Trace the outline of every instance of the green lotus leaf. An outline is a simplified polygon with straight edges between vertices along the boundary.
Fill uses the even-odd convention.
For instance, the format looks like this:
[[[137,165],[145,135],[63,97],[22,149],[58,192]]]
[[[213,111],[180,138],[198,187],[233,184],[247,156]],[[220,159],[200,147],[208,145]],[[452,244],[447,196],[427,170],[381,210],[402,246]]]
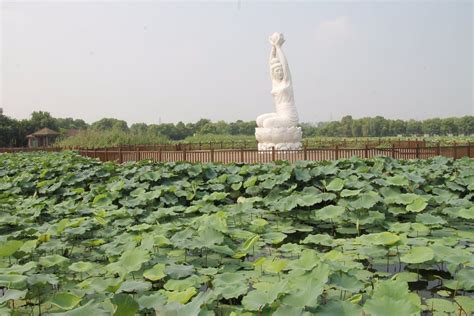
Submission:
[[[31,270],[37,267],[37,263],[33,261],[31,261],[23,265],[12,265],[11,267],[7,268],[0,268],[0,274],[12,274],[10,273],[17,274],[22,274]]]
[[[326,189],[329,191],[338,192],[342,190],[344,186],[345,182],[344,180],[339,178],[334,178],[326,187]]]
[[[271,232],[267,233],[262,236],[266,243],[271,244],[278,244],[282,242],[287,236],[287,235],[280,232]]]
[[[157,281],[165,277],[167,275],[164,273],[165,269],[165,265],[163,264],[157,264],[152,267],[152,268],[145,271],[144,270],[143,277],[145,278],[152,281]]]
[[[191,302],[184,305],[175,302],[167,305],[163,307],[156,309],[156,315],[165,316],[196,316],[202,313],[205,314],[206,310],[202,310],[201,307],[205,302],[209,301],[212,296],[214,295],[212,291],[205,291],[207,292],[202,292],[197,295]]]
[[[264,271],[271,273],[275,273],[275,274],[279,273],[287,266],[288,262],[286,259],[279,259],[275,258],[272,260],[268,260],[264,262],[263,267]]]
[[[364,242],[368,244],[378,245],[390,247],[396,244],[400,241],[400,237],[397,235],[393,233],[389,232],[384,232],[380,233],[368,234],[360,237],[359,239]]]
[[[171,279],[169,280],[164,284],[164,288],[170,291],[183,291],[187,289],[187,288],[194,287],[198,288],[202,282],[201,278],[196,275],[193,275],[189,277],[184,279],[178,280]]]
[[[334,220],[341,216],[345,212],[345,208],[342,206],[329,205],[321,209],[314,212],[314,215],[316,219],[325,221],[330,220]]]
[[[77,306],[81,300],[81,297],[75,295],[67,292],[62,292],[54,295],[50,302],[51,304],[56,306],[64,310],[70,310]]]
[[[234,298],[238,297],[247,293],[249,287],[245,276],[241,273],[230,273],[226,272],[221,274],[216,275],[213,281],[213,287],[215,290],[215,294],[220,294],[226,299]]]
[[[305,168],[298,168],[298,167],[294,169],[294,171],[295,177],[297,181],[308,182],[312,178],[309,170]]]
[[[148,291],[152,286],[152,284],[148,282],[140,280],[127,280],[123,282],[117,290],[116,293],[128,292],[129,293],[138,293]]]
[[[69,259],[65,257],[58,255],[52,255],[48,256],[44,256],[39,259],[39,264],[45,267],[50,267],[58,265],[61,265],[69,261]]]
[[[242,251],[247,252],[253,247],[260,238],[261,237],[257,234],[255,234],[247,239],[242,246]]]
[[[207,247],[207,248],[213,245],[222,243],[224,239],[224,235],[220,232],[212,228],[208,227],[203,227],[203,228],[199,230],[199,235],[197,241],[202,247]]]
[[[115,294],[111,301],[115,306],[116,304],[116,309],[114,313],[114,316],[135,316],[137,313],[139,309],[139,304],[135,301],[131,295],[127,294]]]
[[[446,222],[443,218],[426,213],[421,213],[416,215],[416,221],[426,225],[441,225],[446,224]]]
[[[16,289],[20,289],[24,287],[26,284],[27,277],[22,275],[12,274],[4,274],[0,275],[0,286]]]
[[[195,270],[194,266],[190,265],[170,265],[165,268],[165,273],[171,277],[171,278],[176,279],[183,278],[192,275],[195,271]]]
[[[29,240],[25,242],[24,242],[22,246],[18,249],[21,251],[27,253],[31,253],[36,249],[38,241],[36,240]]]
[[[366,301],[363,308],[366,314],[373,315],[395,316],[404,315],[410,316],[419,314],[421,310],[421,302],[419,297],[415,293],[410,293],[406,282],[395,280],[387,280],[385,281],[379,281],[376,285],[371,298]]]
[[[103,207],[112,204],[112,199],[110,195],[106,193],[102,193],[104,194],[100,194],[94,197],[93,201],[93,205],[96,206]]]
[[[328,281],[329,267],[326,265],[320,265],[311,272],[298,277],[292,278],[290,285],[291,290],[289,294],[283,297],[282,302],[283,304],[297,308],[302,308],[306,306],[312,307],[316,307],[319,295],[323,294],[324,288],[324,284]]]
[[[242,186],[242,182],[237,182],[239,183],[233,183],[231,186],[232,190],[236,191],[240,190],[240,189]]]
[[[86,315],[103,316],[110,316],[110,312],[108,311],[107,311],[98,304],[91,300],[86,304],[77,308],[61,313],[54,313],[50,315],[59,316],[82,316]]]
[[[319,259],[317,253],[313,250],[307,249],[302,252],[300,257],[296,260],[289,263],[289,268],[292,269],[299,269],[307,271],[311,270],[319,263]]]
[[[136,271],[140,269],[142,264],[148,260],[149,256],[148,252],[144,250],[139,248],[134,248],[136,249],[127,250],[123,253],[119,260],[122,264],[126,267],[127,271]]]
[[[137,300],[136,300],[139,305],[140,309],[157,309],[161,308],[165,305],[167,300],[165,296],[162,293],[158,292],[154,292],[153,294],[149,295],[143,295],[137,298]]]
[[[197,294],[197,292],[196,288],[192,287],[190,287],[183,291],[166,291],[165,294],[167,296],[169,304],[171,302],[177,302],[183,304],[187,303],[193,296]]]
[[[327,246],[332,246],[334,243],[333,239],[330,235],[326,234],[318,234],[314,235],[309,235],[303,240],[299,243],[306,244],[317,244]]]
[[[335,273],[330,276],[329,283],[332,284],[338,288],[348,291],[353,293],[358,292],[364,287],[364,284],[355,277],[349,275],[345,273]]]
[[[354,200],[349,203],[350,208],[355,209],[370,209],[377,203],[381,200],[380,196],[375,192],[374,191],[370,191],[365,193],[359,194],[358,199]]]
[[[428,204],[427,203],[424,198],[418,197],[418,198],[414,200],[410,205],[409,203],[406,207],[406,210],[410,212],[420,212],[424,210]]]
[[[448,313],[452,313],[456,312],[457,308],[456,304],[450,301],[443,299],[436,298],[426,299],[425,303],[428,308],[428,310],[432,311]]]
[[[76,272],[86,272],[90,270],[94,267],[94,264],[90,262],[86,262],[81,261],[73,263],[69,267],[69,269]]]
[[[398,186],[408,186],[409,183],[407,178],[405,176],[401,175],[396,175],[386,179],[386,181],[389,185]]]
[[[279,295],[286,292],[287,282],[285,281],[281,281],[268,288],[264,290],[263,289],[259,290],[253,290],[249,292],[243,297],[242,302],[243,307],[247,310],[252,311],[256,311],[261,310],[265,306],[273,303],[277,299]]]
[[[23,299],[25,296],[27,292],[27,290],[22,290],[24,291],[13,289],[7,289],[0,298],[0,304],[2,304],[10,300],[16,300]]]
[[[289,306],[287,305],[280,305],[276,311],[271,315],[274,316],[286,316],[290,315],[295,316],[299,316],[303,314],[303,308]]]
[[[396,280],[408,282],[414,282],[419,280],[420,278],[420,276],[416,273],[412,272],[408,272],[404,271],[406,272],[401,272],[395,275],[394,277]]]
[[[9,240],[4,243],[0,245],[0,257],[8,257],[12,255],[23,246],[23,242],[18,240]]]
[[[322,202],[324,197],[320,194],[302,194],[295,196],[296,197],[291,196],[295,201],[296,204],[303,207],[311,206]]]
[[[474,207],[470,207],[472,208],[463,208],[457,209],[457,210],[450,213],[453,217],[466,219],[470,220],[474,219]]]
[[[474,311],[474,299],[473,297],[465,296],[457,296],[453,299],[455,299],[456,303],[460,305],[464,311],[468,314],[472,314]]]
[[[250,187],[256,186],[255,185],[256,183],[258,178],[255,176],[253,176],[249,178],[243,183],[243,187],[246,189]]]
[[[359,189],[353,190],[349,189],[345,189],[341,191],[341,197],[347,197],[356,196],[363,190]]]
[[[432,249],[428,247],[414,247],[409,250],[409,252],[402,256],[400,258],[401,261],[410,264],[417,264],[432,260],[434,257],[434,253]]]
[[[361,316],[361,308],[359,305],[353,304],[349,302],[343,301],[332,301],[322,306],[317,309],[317,315],[326,316]]]
[[[470,269],[462,269],[457,272],[455,278],[459,283],[459,288],[461,288],[465,290],[470,291],[474,290],[474,270]]]

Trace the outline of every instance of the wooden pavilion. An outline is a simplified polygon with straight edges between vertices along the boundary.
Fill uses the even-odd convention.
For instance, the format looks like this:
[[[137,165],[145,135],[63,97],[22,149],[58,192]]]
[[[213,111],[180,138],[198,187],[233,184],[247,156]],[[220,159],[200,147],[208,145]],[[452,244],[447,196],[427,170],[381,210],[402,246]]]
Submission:
[[[25,137],[28,139],[28,147],[32,148],[33,147],[49,147],[55,140],[55,139],[61,134],[57,132],[48,128],[43,128]]]

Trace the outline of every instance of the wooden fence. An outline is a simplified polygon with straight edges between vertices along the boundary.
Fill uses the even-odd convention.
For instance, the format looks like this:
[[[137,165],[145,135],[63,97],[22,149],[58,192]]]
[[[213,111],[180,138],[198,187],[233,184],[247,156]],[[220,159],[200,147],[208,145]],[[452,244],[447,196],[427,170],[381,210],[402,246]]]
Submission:
[[[463,157],[474,158],[474,147],[472,143],[462,145],[426,147],[418,146],[414,147],[399,148],[393,143],[391,147],[383,148],[372,148],[367,145],[363,148],[340,148],[336,146],[332,148],[310,148],[304,147],[300,150],[275,150],[259,151],[255,149],[221,149],[199,150],[165,150],[161,148],[157,150],[147,150],[137,147],[132,150],[125,150],[121,147],[117,149],[76,149],[78,153],[83,156],[100,159],[102,161],[116,161],[120,163],[130,161],[151,160],[157,162],[173,162],[178,161],[201,162],[240,163],[263,163],[282,160],[294,162],[300,160],[311,160],[315,161],[345,159],[356,157],[368,159],[378,156],[386,156],[398,159],[425,159],[437,156],[443,156],[457,159]],[[28,152],[41,151],[56,152],[64,149],[49,147],[47,148],[0,148],[0,152]]]
[[[313,139],[304,139],[302,144],[308,148],[322,148],[333,149],[337,146],[348,148],[363,148],[367,146],[370,148],[392,146],[399,148],[415,148],[416,146],[423,147],[437,147],[437,142],[416,139],[414,140],[388,139],[379,138],[371,139],[344,138],[336,140],[329,140],[323,139],[319,140]],[[129,145],[125,145],[114,147],[108,147],[108,150],[118,150],[129,151],[138,149],[144,151],[180,151],[184,150],[189,151],[197,150],[238,149],[242,148],[247,149],[257,149],[258,141],[252,141],[244,140],[242,141],[227,141],[195,142],[186,143],[164,144],[151,144]],[[96,149],[106,149],[100,147]]]
[[[366,159],[378,156],[386,156],[398,159],[425,159],[437,156],[441,156],[450,157],[456,159],[463,157],[467,157],[474,158],[474,146],[468,145],[406,148],[398,148],[393,145],[389,148],[370,148],[367,146],[364,148],[340,148],[336,146],[335,148],[304,148],[300,150],[275,150],[259,151],[255,149],[222,149],[200,150],[183,150],[179,151],[171,150],[142,150],[138,148],[134,150],[86,149],[82,149],[78,151],[81,155],[94,158],[98,158],[102,161],[116,161],[120,163],[128,161],[151,160],[157,162],[173,162],[178,161],[201,162],[238,163],[263,163],[281,160],[293,162],[299,160],[311,160],[315,161],[328,160],[347,159],[355,156]]]

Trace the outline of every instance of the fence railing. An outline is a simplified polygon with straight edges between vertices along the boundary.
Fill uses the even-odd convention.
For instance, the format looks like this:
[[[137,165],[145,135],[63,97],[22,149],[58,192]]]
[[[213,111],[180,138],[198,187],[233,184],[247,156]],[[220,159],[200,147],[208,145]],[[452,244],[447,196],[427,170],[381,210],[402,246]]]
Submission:
[[[201,162],[238,163],[263,163],[281,160],[284,160],[293,162],[299,160],[311,160],[315,161],[345,159],[356,157],[368,159],[378,156],[386,156],[398,159],[425,159],[440,156],[450,157],[456,159],[463,157],[469,157],[474,158],[474,146],[467,145],[427,147],[403,148],[398,148],[393,145],[387,148],[371,148],[367,146],[364,148],[340,148],[337,146],[334,148],[309,148],[305,147],[300,150],[273,150],[260,151],[253,149],[221,149],[199,150],[145,150],[114,150],[106,149],[102,150],[94,149],[83,149],[78,151],[81,155],[94,158],[98,158],[102,161],[116,161],[120,163],[128,161],[151,160],[157,162],[174,162],[178,161]]]
[[[303,140],[303,146],[310,148],[333,148],[337,146],[348,148],[363,148],[367,146],[370,148],[393,146],[401,148],[408,147],[406,148],[425,147],[433,147],[438,146],[436,142],[414,139],[416,140],[389,139],[379,138],[371,139],[344,138],[340,139],[329,140],[325,139],[307,139]],[[221,141],[199,142],[180,143],[170,144],[149,144],[125,145],[106,148],[110,150],[120,150],[129,151],[137,149],[147,151],[154,151],[163,150],[168,151],[197,150],[238,149],[242,148],[247,149],[257,149],[258,141],[243,140],[241,141]],[[99,147],[96,149],[105,149],[105,147]]]
[[[102,161],[116,161],[120,163],[130,161],[151,160],[157,162],[174,162],[178,161],[201,162],[240,163],[263,163],[281,160],[293,161],[304,160],[311,160],[315,161],[345,159],[356,157],[368,159],[379,156],[385,156],[397,159],[425,159],[437,156],[443,156],[457,159],[463,157],[474,158],[474,144],[470,143],[464,145],[425,147],[418,146],[402,148],[394,146],[383,148],[372,148],[367,145],[363,148],[341,148],[337,145],[333,148],[309,148],[305,146],[300,150],[273,150],[259,151],[255,149],[220,149],[198,150],[165,150],[161,147],[157,150],[147,150],[137,147],[132,150],[125,150],[121,147],[117,149],[78,149],[77,151],[80,155],[98,159]],[[56,152],[64,149],[48,147],[46,148],[0,148],[0,152],[28,152],[41,151]]]

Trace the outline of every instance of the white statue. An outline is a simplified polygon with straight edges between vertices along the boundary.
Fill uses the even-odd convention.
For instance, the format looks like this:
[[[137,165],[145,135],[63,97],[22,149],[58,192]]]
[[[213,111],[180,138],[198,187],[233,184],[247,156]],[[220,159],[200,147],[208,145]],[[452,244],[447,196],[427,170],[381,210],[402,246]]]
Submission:
[[[298,114],[295,106],[291,76],[286,58],[281,48],[282,45],[285,41],[281,33],[275,33],[268,38],[272,46],[269,63],[271,72],[272,84],[272,93],[276,108],[276,112],[263,114],[257,117],[257,121],[256,136],[259,150],[267,150],[273,147],[276,149],[300,149],[302,135],[301,128],[297,127],[298,123]]]

